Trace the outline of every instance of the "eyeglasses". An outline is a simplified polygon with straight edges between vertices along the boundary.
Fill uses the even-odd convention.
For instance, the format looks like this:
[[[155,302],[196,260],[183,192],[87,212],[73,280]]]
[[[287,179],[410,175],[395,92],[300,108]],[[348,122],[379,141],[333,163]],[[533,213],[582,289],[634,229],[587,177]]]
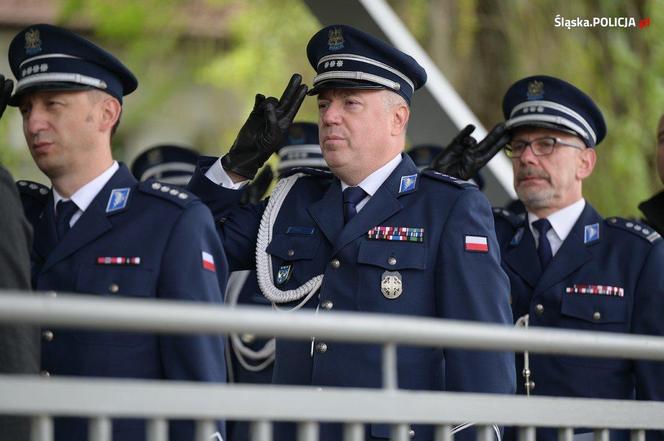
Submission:
[[[543,156],[550,155],[556,147],[561,146],[570,147],[582,150],[585,148],[580,146],[563,142],[553,137],[541,137],[543,138],[538,138],[531,141],[516,140],[511,142],[505,146],[505,153],[510,158],[519,158],[524,152],[529,145],[535,156]]]

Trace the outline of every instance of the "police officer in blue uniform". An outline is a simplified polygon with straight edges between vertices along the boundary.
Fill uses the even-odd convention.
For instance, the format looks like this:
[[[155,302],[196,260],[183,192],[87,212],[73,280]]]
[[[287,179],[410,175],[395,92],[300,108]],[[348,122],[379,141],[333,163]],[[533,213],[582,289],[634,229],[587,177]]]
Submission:
[[[267,202],[253,206],[238,206],[242,181],[250,179],[278,144],[279,132],[283,133],[303,99],[306,86],[301,86],[299,76],[294,76],[281,99],[257,97],[255,107],[227,155],[202,161],[190,184],[214,210],[226,214],[219,230],[232,268],[257,268],[259,284],[264,295],[279,309],[317,309],[321,315],[331,311],[354,311],[466,320],[511,325],[508,279],[502,269],[488,200],[474,186],[435,172],[421,172],[403,151],[412,95],[426,80],[425,71],[414,59],[371,35],[345,25],[332,25],[317,32],[308,43],[307,54],[317,73],[310,94],[318,95],[320,145],[333,177],[327,180],[312,179],[313,172],[298,173],[280,181]],[[513,354],[404,346],[398,348],[398,386],[403,389],[511,393],[514,387]],[[315,337],[306,341],[277,340],[273,382],[279,384],[381,388],[381,346],[330,342]],[[368,424],[365,431],[365,439],[389,439],[390,427],[380,424]],[[343,438],[340,424],[321,424],[320,440],[337,440]],[[410,433],[413,440],[433,440],[432,427],[412,425]],[[275,425],[275,440],[294,440],[293,426]],[[470,430],[456,436],[472,437]]]
[[[171,144],[158,144],[143,151],[135,158],[130,167],[131,172],[138,181],[145,181],[149,179],[154,179],[166,184],[173,185],[180,187],[186,187],[190,179],[194,172],[200,153],[193,148]]]
[[[582,183],[594,170],[597,155],[596,148],[606,135],[606,126],[601,111],[589,96],[571,84],[553,77],[539,75],[521,79],[509,88],[503,100],[505,126],[511,137],[505,149],[513,164],[515,190],[528,212],[518,215],[504,209],[495,209],[497,237],[501,245],[503,264],[510,278],[514,319],[518,325],[566,329],[656,335],[664,335],[664,325],[660,314],[664,309],[664,278],[660,275],[664,264],[664,243],[657,232],[645,225],[616,217],[604,218],[583,198]],[[530,354],[527,366],[524,357],[517,356],[518,390],[521,394],[594,398],[664,400],[664,364],[645,361]],[[554,430],[538,430],[537,439],[555,440],[557,435]],[[586,429],[576,429],[575,439],[590,439],[593,435]],[[613,432],[612,439],[627,439],[628,433]],[[648,439],[663,439],[662,433],[648,433]],[[474,163],[470,153],[464,162]],[[485,157],[477,159],[475,166],[485,161]],[[485,145],[486,150],[496,150]]]
[[[136,89],[138,83],[132,73],[113,56],[90,42],[64,29],[49,25],[34,25],[23,30],[12,40],[9,50],[9,63],[18,82],[9,104],[20,108],[27,145],[36,164],[52,183],[51,188],[24,181],[18,183],[24,206],[36,233],[32,252],[33,288],[53,294],[58,291],[113,297],[123,296],[144,299],[192,300],[214,304],[222,303],[221,287],[225,285],[228,267],[210,212],[198,199],[187,191],[154,181],[138,183],[125,166],[112,160],[110,140],[121,113],[123,97]],[[87,331],[72,329],[44,329],[42,333],[42,371],[45,376],[81,376],[183,380],[213,382],[225,382],[224,344],[221,336],[171,336],[129,332]],[[55,421],[55,441],[87,440],[87,420],[61,417]],[[145,440],[145,423],[141,420],[113,420],[113,439],[134,441]],[[193,422],[178,421],[170,424],[170,439],[184,441],[193,438]],[[223,436],[224,427],[221,422],[218,428]]]

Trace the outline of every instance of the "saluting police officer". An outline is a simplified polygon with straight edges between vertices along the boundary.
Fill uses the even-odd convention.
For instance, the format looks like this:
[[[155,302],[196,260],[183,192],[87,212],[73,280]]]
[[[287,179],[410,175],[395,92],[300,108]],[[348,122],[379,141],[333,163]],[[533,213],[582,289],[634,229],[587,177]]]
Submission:
[[[227,263],[209,211],[196,197],[184,190],[154,181],[138,183],[124,164],[114,161],[111,154],[111,138],[120,118],[123,97],[136,89],[137,81],[132,73],[112,55],[81,37],[62,28],[41,24],[25,28],[12,41],[9,48],[9,63],[18,82],[9,103],[21,110],[25,138],[36,165],[51,180],[52,188],[24,181],[18,183],[26,211],[36,233],[32,253],[33,287],[38,290],[73,292],[109,297],[151,298],[189,300],[220,304],[227,275]],[[42,370],[44,375],[168,379],[214,382],[225,382],[224,344],[221,336],[164,336],[144,333],[43,329]],[[55,421],[55,441],[87,440],[87,420],[63,418]],[[113,420],[113,439],[134,441],[145,440],[145,423],[141,420]],[[192,440],[193,423],[179,421],[170,423],[170,440]]]
[[[317,74],[310,94],[318,95],[320,142],[324,157],[334,176],[328,180],[315,179],[306,171],[281,180],[268,201],[257,206],[237,207],[241,192],[232,189],[251,177],[275,148],[305,95],[306,87],[299,85],[299,76],[294,76],[281,99],[258,97],[253,111],[228,154],[217,160],[205,160],[189,184],[216,210],[227,213],[219,229],[232,266],[248,268],[256,264],[261,292],[279,309],[318,309],[321,315],[329,311],[356,311],[480,321],[511,325],[508,278],[502,271],[490,207],[476,187],[435,172],[421,172],[403,151],[412,95],[426,80],[425,71],[414,59],[382,41],[350,26],[333,25],[316,32],[307,46],[308,57]],[[513,354],[436,348],[402,347],[398,349],[398,386],[403,389],[511,393],[514,387]],[[307,341],[277,340],[273,383],[341,387],[382,387],[381,349],[378,345],[329,342],[317,338]],[[390,427],[379,423],[366,426],[366,439],[390,438]],[[321,424],[320,440],[341,440],[340,424]],[[409,436],[417,440],[433,440],[432,427],[412,425]],[[275,439],[295,440],[294,428],[276,425]]]
[[[583,198],[582,183],[594,170],[597,156],[596,146],[605,138],[607,128],[601,111],[589,96],[571,84],[551,76],[538,75],[519,80],[508,89],[503,100],[504,125],[512,137],[505,149],[512,162],[515,189],[527,212],[518,216],[504,209],[495,209],[497,235],[501,245],[503,264],[511,280],[514,320],[520,325],[566,329],[656,335],[664,335],[664,322],[660,319],[664,306],[664,278],[660,275],[664,264],[664,243],[657,232],[645,225],[616,217],[604,218]],[[644,361],[529,354],[529,366],[524,366],[524,357],[517,357],[518,391],[524,394],[616,399],[664,400],[664,364]],[[538,429],[537,440],[556,440],[556,431]],[[579,439],[591,439],[592,433],[579,428]],[[648,433],[648,439],[662,439],[662,433]],[[478,166],[487,159],[483,153],[476,157]],[[627,433],[613,433],[612,438],[628,437]],[[497,150],[485,142],[483,151]],[[473,153],[463,161],[473,164]]]

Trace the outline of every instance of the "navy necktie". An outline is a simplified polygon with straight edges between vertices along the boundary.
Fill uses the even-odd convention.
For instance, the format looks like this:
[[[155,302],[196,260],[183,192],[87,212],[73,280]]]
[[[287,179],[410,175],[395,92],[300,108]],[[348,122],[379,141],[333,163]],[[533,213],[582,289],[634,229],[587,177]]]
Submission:
[[[346,224],[357,214],[356,205],[366,197],[367,193],[360,187],[350,187],[346,188],[343,192],[343,202],[344,218]]]
[[[552,258],[552,252],[550,243],[547,237],[547,233],[552,227],[550,223],[547,218],[542,218],[532,223],[532,226],[538,231],[539,235],[539,244],[537,250],[541,265],[543,271],[550,262]]]
[[[74,214],[78,211],[78,207],[73,201],[69,200],[60,200],[56,206],[56,214],[55,218],[57,235],[58,235],[58,241],[62,240],[62,239],[70,227],[70,221]]]

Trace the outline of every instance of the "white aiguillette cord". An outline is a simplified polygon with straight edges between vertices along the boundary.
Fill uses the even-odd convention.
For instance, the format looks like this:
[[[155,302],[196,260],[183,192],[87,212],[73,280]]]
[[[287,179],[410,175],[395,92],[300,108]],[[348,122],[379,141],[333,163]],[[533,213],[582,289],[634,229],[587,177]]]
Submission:
[[[271,195],[267,206],[261,219],[256,246],[256,263],[258,283],[263,295],[272,302],[275,309],[284,310],[277,305],[301,300],[298,304],[287,310],[292,311],[299,309],[315,294],[322,284],[323,274],[318,275],[312,278],[298,288],[284,291],[275,286],[272,271],[272,257],[266,250],[272,239],[272,230],[280,209],[288,193],[298,179],[306,175],[299,173],[280,180]]]

